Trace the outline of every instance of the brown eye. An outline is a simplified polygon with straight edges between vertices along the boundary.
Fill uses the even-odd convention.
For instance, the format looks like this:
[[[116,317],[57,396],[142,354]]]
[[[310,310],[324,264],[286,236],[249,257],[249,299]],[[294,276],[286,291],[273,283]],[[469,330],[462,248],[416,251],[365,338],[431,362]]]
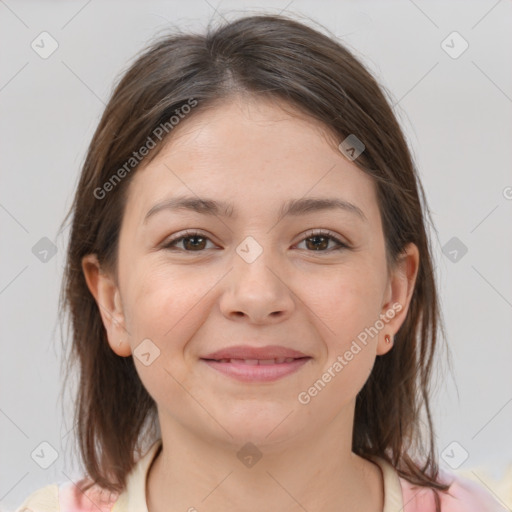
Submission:
[[[313,236],[306,239],[306,246],[308,249],[315,250],[320,250],[327,249],[327,248],[329,244],[329,237],[317,235]],[[309,244],[307,243],[312,242]]]
[[[185,252],[199,252],[205,249],[207,241],[210,241],[209,238],[198,232],[187,232],[186,236],[182,236],[169,240],[162,248],[173,250],[181,250]],[[181,247],[177,247],[179,243],[182,244]]]
[[[200,250],[205,248],[206,242],[207,239],[204,237],[196,236],[193,236],[189,237],[183,237],[182,239],[184,242],[184,247],[188,249],[194,250],[198,249]]]
[[[305,241],[308,252],[314,251],[319,252],[330,252],[347,248],[348,249],[349,247],[333,234],[327,231],[318,231],[316,232],[310,233],[307,237],[303,239],[301,243]],[[334,248],[328,249],[329,244],[331,241],[336,244]]]

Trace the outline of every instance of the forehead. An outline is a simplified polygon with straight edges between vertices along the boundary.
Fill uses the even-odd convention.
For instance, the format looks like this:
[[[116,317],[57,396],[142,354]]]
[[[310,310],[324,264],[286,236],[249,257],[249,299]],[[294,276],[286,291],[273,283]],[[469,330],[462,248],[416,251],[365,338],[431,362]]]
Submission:
[[[141,223],[149,210],[158,202],[176,196],[218,197],[235,205],[236,212],[253,216],[257,207],[259,212],[280,207],[287,199],[308,196],[323,197],[336,195],[356,203],[370,217],[378,214],[373,180],[353,163],[346,159],[337,148],[337,141],[320,122],[296,111],[290,113],[290,107],[285,104],[285,111],[278,103],[262,100],[236,99],[196,113],[179,125],[157,156],[146,166],[138,170],[130,183],[127,212],[135,216],[137,223]]]

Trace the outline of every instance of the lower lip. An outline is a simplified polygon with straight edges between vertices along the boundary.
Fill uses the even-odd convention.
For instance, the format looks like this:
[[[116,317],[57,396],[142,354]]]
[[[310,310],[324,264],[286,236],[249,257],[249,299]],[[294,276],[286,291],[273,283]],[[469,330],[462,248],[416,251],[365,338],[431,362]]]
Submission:
[[[212,360],[202,359],[208,365],[218,371],[244,382],[265,382],[274,381],[298,371],[301,367],[311,359],[309,356],[304,358],[300,358],[288,363],[279,363],[264,365],[254,365],[242,363],[221,362]]]

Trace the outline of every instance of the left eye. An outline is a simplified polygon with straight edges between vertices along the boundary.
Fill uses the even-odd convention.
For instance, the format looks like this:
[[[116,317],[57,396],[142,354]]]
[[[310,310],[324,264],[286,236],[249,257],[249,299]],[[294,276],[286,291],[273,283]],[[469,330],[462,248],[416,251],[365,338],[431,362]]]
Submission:
[[[350,248],[332,233],[327,231],[316,231],[308,234],[300,243],[306,242],[308,249],[317,252],[328,252]],[[190,232],[186,231],[186,236],[182,236],[171,239],[162,247],[171,250],[176,250],[184,252],[200,252],[205,249],[206,242],[211,240],[199,232]],[[336,246],[326,251],[330,241],[335,242]],[[180,248],[176,246],[181,243],[185,244]]]
[[[313,251],[328,252],[344,249],[348,249],[348,245],[344,243],[336,236],[330,232],[326,231],[320,231],[311,233],[299,243],[305,242],[307,245],[309,240],[309,247],[313,247]],[[328,251],[323,250],[321,249],[326,249],[329,244],[329,240],[335,242],[336,246]]]

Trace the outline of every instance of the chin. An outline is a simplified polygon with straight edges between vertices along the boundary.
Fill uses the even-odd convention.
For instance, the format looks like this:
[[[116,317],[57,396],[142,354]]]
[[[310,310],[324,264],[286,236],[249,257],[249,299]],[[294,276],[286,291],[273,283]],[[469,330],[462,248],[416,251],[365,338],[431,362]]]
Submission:
[[[277,448],[283,446],[298,434],[296,422],[289,422],[290,418],[286,419],[291,410],[287,410],[275,416],[271,415],[264,419],[260,419],[257,414],[253,414],[254,421],[247,421],[244,417],[243,421],[239,418],[240,422],[236,420],[230,421],[227,419],[221,423],[232,436],[232,437],[222,429],[222,434],[227,442],[239,448],[249,442],[263,449],[263,447],[271,451],[273,447]]]

